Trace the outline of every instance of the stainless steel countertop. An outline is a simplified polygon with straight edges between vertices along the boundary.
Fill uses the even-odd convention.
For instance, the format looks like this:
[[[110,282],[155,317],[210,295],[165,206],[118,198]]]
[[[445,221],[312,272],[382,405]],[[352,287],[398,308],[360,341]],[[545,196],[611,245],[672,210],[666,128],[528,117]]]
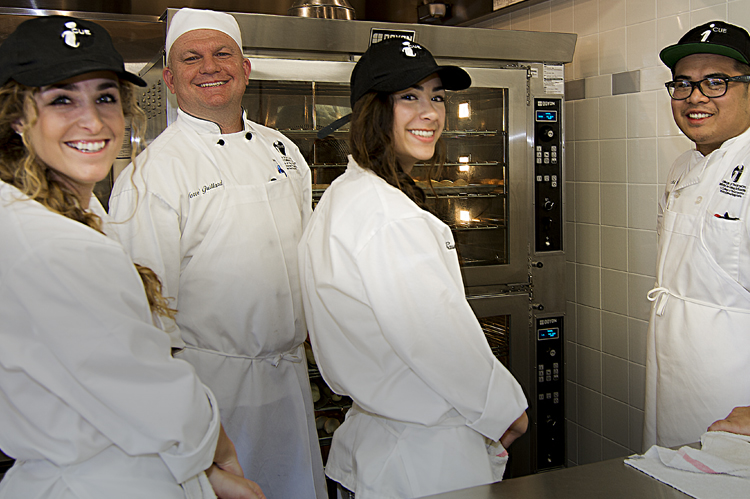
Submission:
[[[430,496],[426,499],[529,499],[545,498],[564,499],[596,498],[617,499],[685,499],[689,496],[658,481],[643,473],[624,464],[624,457],[610,460],[506,480],[498,483]]]

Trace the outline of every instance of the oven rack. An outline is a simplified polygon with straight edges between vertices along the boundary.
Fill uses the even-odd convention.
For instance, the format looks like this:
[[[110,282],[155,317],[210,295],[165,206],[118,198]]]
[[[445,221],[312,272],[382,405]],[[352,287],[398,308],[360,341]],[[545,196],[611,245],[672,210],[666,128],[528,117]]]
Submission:
[[[490,347],[494,355],[507,367],[509,366],[510,347],[509,342],[508,327],[505,321],[501,321],[490,318],[484,318],[479,320],[481,326]]]

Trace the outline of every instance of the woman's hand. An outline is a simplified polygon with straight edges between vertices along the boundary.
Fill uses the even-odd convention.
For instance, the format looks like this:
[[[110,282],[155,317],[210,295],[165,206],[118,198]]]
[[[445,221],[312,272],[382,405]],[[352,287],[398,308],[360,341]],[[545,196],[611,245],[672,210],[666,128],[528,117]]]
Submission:
[[[244,474],[240,464],[239,464],[234,445],[226,434],[222,425],[220,428],[220,432],[214,456],[214,462],[215,466],[224,471],[240,477],[244,477]]]
[[[750,435],[750,406],[744,407],[735,407],[725,419],[714,422],[708,429],[710,431],[722,431],[745,435]]]
[[[258,484],[249,480],[223,470],[213,464],[206,472],[208,478],[215,493],[219,499],[266,499]]]
[[[512,442],[525,433],[528,427],[528,418],[525,412],[517,419],[513,422],[500,439],[502,445],[506,450],[512,443]]]

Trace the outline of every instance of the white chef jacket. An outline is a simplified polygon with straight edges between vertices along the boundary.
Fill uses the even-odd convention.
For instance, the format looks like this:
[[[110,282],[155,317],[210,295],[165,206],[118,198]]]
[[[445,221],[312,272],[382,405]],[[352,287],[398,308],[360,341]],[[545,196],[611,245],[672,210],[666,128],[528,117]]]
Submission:
[[[750,130],[729,140],[705,157],[696,150],[687,151],[676,160],[668,176],[666,191],[659,205],[659,246],[656,287],[648,294],[653,303],[647,339],[647,369],[644,437],[644,450],[651,445],[674,446],[698,441],[711,423],[727,416],[733,407],[747,405],[750,398],[750,311],[750,203],[747,191],[750,180]]]
[[[488,455],[486,439],[497,440],[528,406],[520,385],[493,355],[478,322],[465,297],[454,240],[449,228],[372,172],[363,169],[350,157],[346,172],[332,183],[318,204],[299,246],[305,312],[313,350],[323,378],[336,393],[352,397],[354,404],[343,425],[335,432],[325,474],[355,493],[358,499],[419,497],[496,481],[503,476],[492,472],[497,452]]]
[[[173,347],[185,347],[177,356],[191,362],[217,398],[225,430],[234,443],[246,477],[258,483],[269,499],[326,497],[326,490],[303,346],[306,335],[298,272],[296,246],[312,211],[310,170],[295,144],[276,131],[244,119],[244,131],[222,135],[217,124],[193,117],[178,109],[178,118],[142,154],[118,176],[109,205],[117,236],[136,262],[151,267],[164,282],[164,295],[173,298],[172,306],[177,309],[176,324],[172,325]]]
[[[212,463],[219,430],[219,419],[214,396],[198,379],[189,363],[171,358],[168,335],[151,324],[151,314],[141,279],[123,247],[91,228],[53,212],[23,196],[14,186],[0,183],[0,326],[0,448],[17,462],[0,483],[0,498],[173,498],[187,497],[179,484],[191,481]]]

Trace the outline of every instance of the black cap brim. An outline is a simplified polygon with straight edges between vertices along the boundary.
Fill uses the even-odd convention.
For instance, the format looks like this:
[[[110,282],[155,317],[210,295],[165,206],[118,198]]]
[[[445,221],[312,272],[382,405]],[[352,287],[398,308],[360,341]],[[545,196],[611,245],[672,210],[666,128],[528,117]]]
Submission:
[[[441,80],[443,88],[447,90],[462,90],[471,86],[471,78],[467,72],[461,68],[456,66],[439,66],[436,68],[428,68],[422,67],[409,71],[394,74],[385,80],[377,83],[368,90],[373,91],[392,93],[408,89],[433,74],[437,73]],[[363,96],[360,95],[356,96],[352,95],[354,102]]]
[[[33,70],[25,72],[18,72],[5,80],[12,79],[24,85],[32,87],[39,87],[54,84],[64,80],[88,73],[100,71],[109,71],[115,73],[119,77],[136,85],[142,87],[148,86],[146,82],[135,74],[125,71],[120,71],[114,70],[110,67],[102,67],[102,63],[93,61],[90,63],[82,62],[70,68],[68,63],[62,63],[59,67],[49,66],[45,68]]]
[[[665,48],[659,53],[660,59],[673,71],[678,61],[687,56],[702,53],[713,54],[726,56],[746,64],[750,63],[739,51],[723,45],[703,43],[687,43],[673,45]]]
[[[466,71],[458,67],[452,66],[445,66],[434,69],[421,68],[395,75],[384,82],[373,86],[371,90],[386,92],[396,92],[408,89],[433,74],[437,73],[441,80],[443,88],[447,90],[462,90],[471,86],[471,79]]]
[[[374,91],[391,93],[396,92],[410,88],[431,75],[437,73],[441,80],[442,85],[445,90],[462,90],[471,87],[471,76],[463,69],[456,66],[443,66],[436,69],[431,69],[419,68],[409,72],[400,73],[372,87],[369,91]],[[346,124],[351,120],[351,113],[341,118],[340,118],[317,132],[317,139],[323,139]]]

